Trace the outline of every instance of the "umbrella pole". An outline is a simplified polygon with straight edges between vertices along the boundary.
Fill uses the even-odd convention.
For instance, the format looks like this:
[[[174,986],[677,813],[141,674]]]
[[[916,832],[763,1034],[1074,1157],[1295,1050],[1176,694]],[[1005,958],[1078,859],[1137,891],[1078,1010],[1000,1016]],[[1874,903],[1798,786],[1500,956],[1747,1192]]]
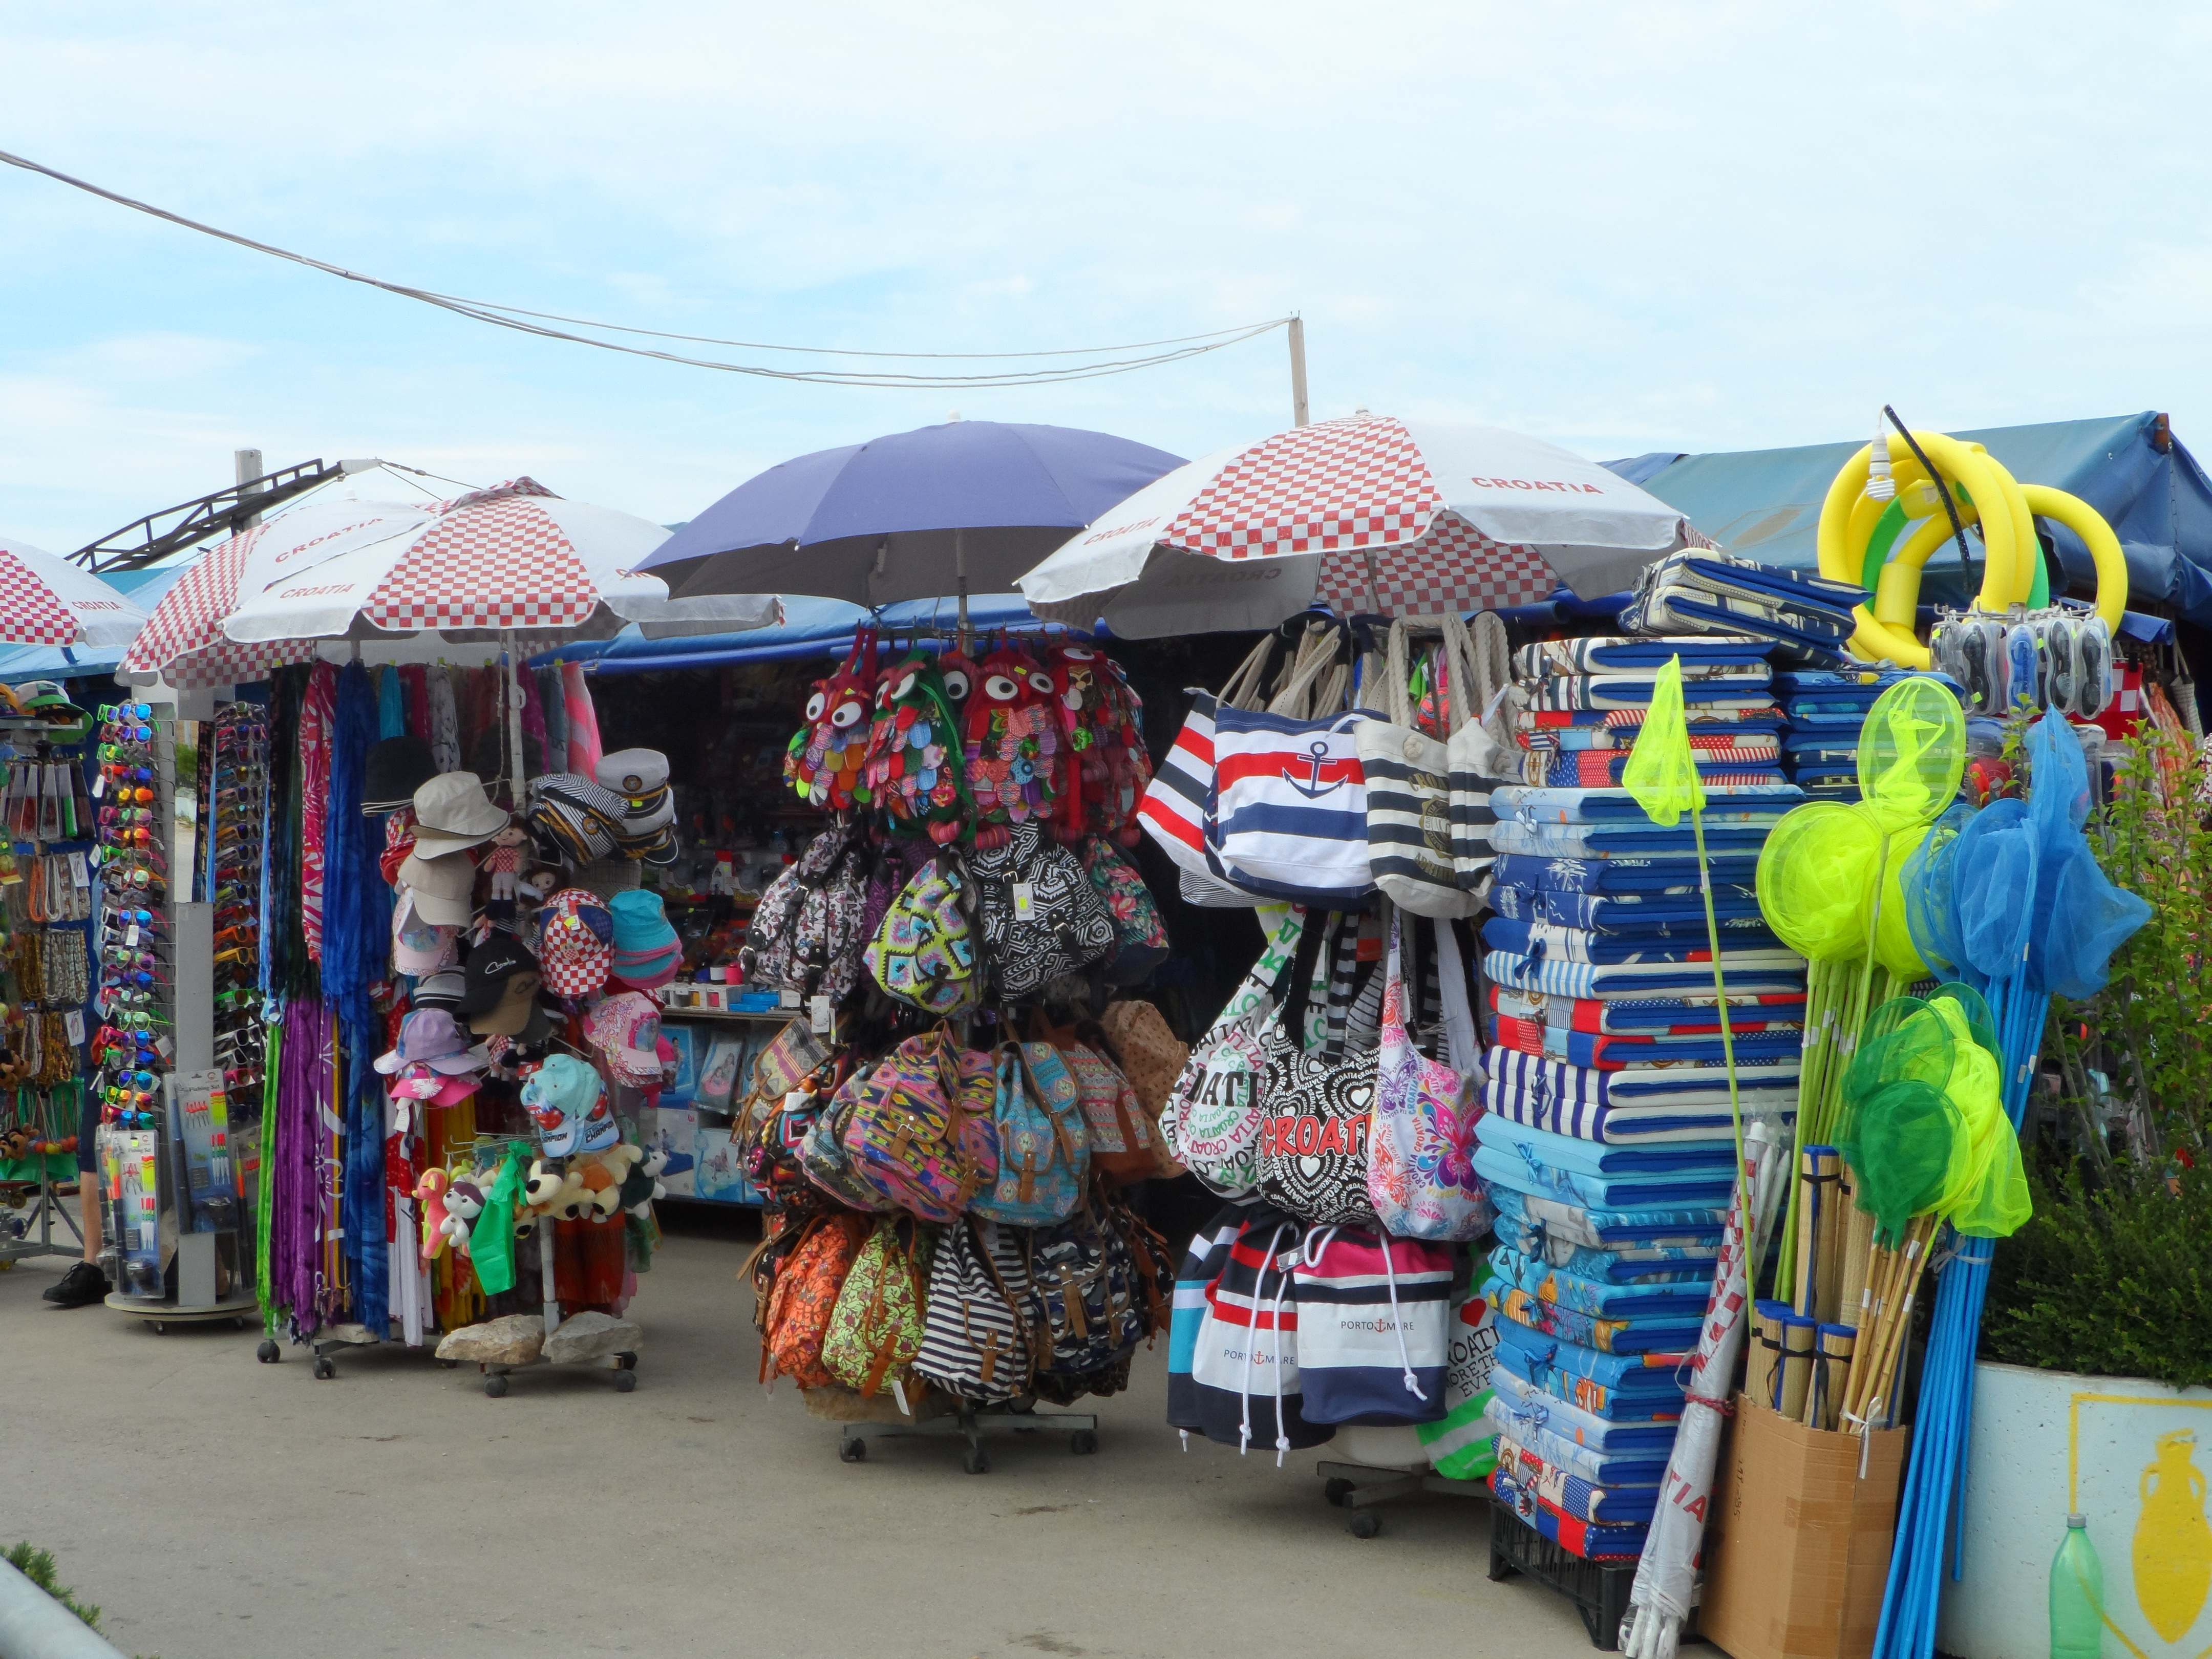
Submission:
[[[507,726],[510,747],[510,783],[513,809],[520,813],[526,805],[526,769],[524,750],[523,696],[520,657],[514,632],[509,629],[502,638],[509,671],[509,682],[505,689],[507,703]]]
[[[962,657],[971,656],[971,636],[969,619],[969,588],[964,546],[964,531],[957,526],[953,531],[958,616],[957,620],[959,648]]]

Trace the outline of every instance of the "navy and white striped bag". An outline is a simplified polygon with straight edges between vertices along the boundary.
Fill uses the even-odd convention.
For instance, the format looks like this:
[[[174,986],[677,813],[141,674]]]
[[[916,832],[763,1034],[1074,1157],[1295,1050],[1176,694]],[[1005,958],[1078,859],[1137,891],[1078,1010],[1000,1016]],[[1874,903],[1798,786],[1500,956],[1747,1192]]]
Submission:
[[[1306,1419],[1314,1424],[1405,1425],[1437,1421],[1444,1416],[1454,1252],[1450,1245],[1393,1238],[1376,1229],[1345,1227],[1317,1230],[1309,1237],[1294,1270],[1300,1376]]]
[[[1214,774],[1205,823],[1206,846],[1213,874],[1253,891],[1312,906],[1334,908],[1363,908],[1376,890],[1370,860],[1365,777],[1356,733],[1373,716],[1358,710],[1304,719],[1224,708],[1217,708],[1213,738]]]
[[[1295,1217],[1261,1205],[1249,1212],[1230,1249],[1222,1271],[1206,1291],[1206,1306],[1192,1358],[1191,1376],[1199,1429],[1210,1439],[1248,1449],[1254,1443],[1274,1447],[1279,1466],[1288,1451],[1322,1443],[1334,1436],[1334,1427],[1312,1425],[1304,1414],[1297,1346],[1297,1304],[1293,1293],[1292,1271],[1301,1249],[1304,1229]]]

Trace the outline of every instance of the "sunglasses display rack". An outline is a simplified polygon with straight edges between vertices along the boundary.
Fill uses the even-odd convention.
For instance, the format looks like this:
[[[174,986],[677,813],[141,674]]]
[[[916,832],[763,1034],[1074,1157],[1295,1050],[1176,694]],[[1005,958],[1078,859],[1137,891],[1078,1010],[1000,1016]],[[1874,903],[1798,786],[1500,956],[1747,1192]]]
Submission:
[[[211,827],[204,890],[211,907],[215,1063],[222,1071],[234,1124],[256,1114],[264,1091],[265,1040],[259,993],[259,899],[264,877],[263,844],[268,796],[268,727],[265,709],[259,704],[236,702],[222,705],[213,725],[212,740],[204,750]]]
[[[222,848],[210,809],[216,805],[213,749],[220,750],[223,722],[182,719],[174,706],[137,702],[99,710],[99,1028],[94,1041],[94,1082],[101,1108],[101,1170],[110,1222],[120,1257],[110,1306],[164,1330],[167,1322],[228,1318],[242,1325],[252,1312],[251,1219],[230,1121],[231,1083],[216,1052],[213,876]],[[162,1255],[162,1214],[173,1217],[173,1291]]]
[[[0,1181],[9,1208],[0,1218],[0,1265],[43,1255],[76,1256],[82,1247],[74,1218],[60,1203],[62,1183],[75,1177],[88,1001],[90,994],[88,924],[94,909],[87,847],[94,817],[80,760],[64,738],[58,747],[46,721],[6,721],[0,733],[25,751],[6,763],[0,793]],[[57,1243],[53,1225],[58,1215],[70,1237]]]

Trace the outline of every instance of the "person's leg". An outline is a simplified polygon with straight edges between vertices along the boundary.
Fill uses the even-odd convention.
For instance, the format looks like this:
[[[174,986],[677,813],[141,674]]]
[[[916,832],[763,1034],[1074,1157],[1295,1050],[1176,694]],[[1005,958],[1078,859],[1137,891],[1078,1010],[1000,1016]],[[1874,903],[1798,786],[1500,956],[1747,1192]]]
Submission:
[[[96,1099],[89,1088],[83,1088],[76,1154],[80,1222],[83,1242],[82,1257],[60,1280],[44,1292],[44,1298],[62,1307],[74,1308],[104,1300],[114,1287],[98,1263],[102,1247],[100,1179],[98,1168],[97,1141],[100,1117]]]

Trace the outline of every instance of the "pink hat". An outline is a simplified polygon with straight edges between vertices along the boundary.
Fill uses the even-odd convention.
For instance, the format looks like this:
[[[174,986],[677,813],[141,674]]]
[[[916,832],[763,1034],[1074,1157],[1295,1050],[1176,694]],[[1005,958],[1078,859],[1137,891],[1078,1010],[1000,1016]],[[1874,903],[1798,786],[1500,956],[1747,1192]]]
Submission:
[[[472,1075],[442,1075],[427,1064],[417,1062],[408,1066],[388,1089],[393,1098],[420,1101],[434,1109],[452,1108],[472,1097],[478,1090],[479,1081]]]
[[[400,888],[392,924],[392,964],[396,973],[419,979],[458,963],[458,927],[430,923],[422,916],[414,888]]]
[[[621,992],[603,999],[585,1018],[586,1039],[602,1054],[617,1079],[637,1086],[656,1086],[661,1079],[664,1045],[673,1055],[673,1045],[665,1045],[660,1031],[661,1010],[654,998],[635,992]]]

